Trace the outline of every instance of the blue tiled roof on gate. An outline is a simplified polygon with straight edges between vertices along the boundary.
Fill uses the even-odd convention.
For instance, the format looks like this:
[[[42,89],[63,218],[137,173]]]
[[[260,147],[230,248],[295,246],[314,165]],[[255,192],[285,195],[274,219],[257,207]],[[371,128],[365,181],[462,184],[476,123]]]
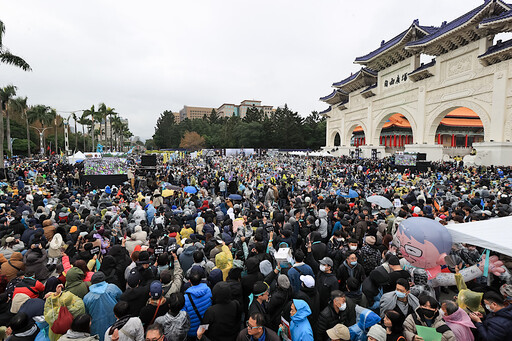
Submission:
[[[504,42],[496,44],[488,48],[488,50],[483,54],[477,57],[479,58],[484,57],[491,54],[495,53],[508,48],[512,47],[512,39],[511,39]]]
[[[336,89],[332,91],[333,92],[328,95],[320,98],[320,101],[324,101],[328,100],[332,98],[336,95]]]
[[[355,60],[355,62],[363,62],[369,60],[391,48],[397,44],[402,41],[402,40],[413,27],[417,27],[423,31],[427,34],[431,34],[435,32],[438,28],[433,26],[420,26],[417,19],[413,21],[411,26],[401,33],[388,41],[383,43],[379,48],[371,52],[364,56],[358,57]]]
[[[423,70],[433,66],[436,64],[436,60],[434,59],[432,59],[432,61],[426,64],[422,64],[421,66],[414,70],[410,73],[408,74],[410,75]]]
[[[327,113],[331,111],[332,109],[330,105],[326,110],[321,111],[319,114],[322,115]]]
[[[512,10],[509,10],[497,16],[484,19],[485,20],[482,20],[480,24],[484,24],[491,23],[497,21],[498,21],[512,17]]]
[[[499,0],[485,0],[483,4],[477,7],[461,16],[450,22],[445,25],[442,25],[439,29],[432,33],[418,40],[407,43],[407,47],[411,47],[423,45],[455,29],[471,20],[477,14],[492,3],[498,2],[506,6],[510,9],[509,5],[505,4]]]
[[[339,82],[333,83],[332,86],[336,86],[338,87],[343,85],[355,79],[361,72],[365,72],[376,77],[377,76],[377,72],[373,70],[366,68],[362,68],[362,69],[343,80],[342,80]]]

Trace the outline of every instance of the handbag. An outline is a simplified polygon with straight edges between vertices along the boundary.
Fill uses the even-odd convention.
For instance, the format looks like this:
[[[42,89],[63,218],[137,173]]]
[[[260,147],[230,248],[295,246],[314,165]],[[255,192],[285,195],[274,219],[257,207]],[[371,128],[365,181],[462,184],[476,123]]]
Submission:
[[[73,321],[73,316],[65,305],[61,305],[59,309],[58,317],[57,318],[54,322],[51,327],[51,329],[53,333],[62,335],[66,333],[71,327],[71,325]]]

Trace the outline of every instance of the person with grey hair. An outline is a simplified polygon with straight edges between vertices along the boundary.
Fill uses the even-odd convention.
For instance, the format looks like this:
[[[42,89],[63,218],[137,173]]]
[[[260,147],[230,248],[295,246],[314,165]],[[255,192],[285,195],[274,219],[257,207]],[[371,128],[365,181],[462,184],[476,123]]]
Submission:
[[[475,327],[467,313],[462,309],[458,306],[456,302],[450,300],[442,301],[441,308],[441,315],[444,315],[443,319],[448,326],[452,331],[454,333],[457,340],[463,340],[472,341],[474,340],[474,336],[471,329]]]

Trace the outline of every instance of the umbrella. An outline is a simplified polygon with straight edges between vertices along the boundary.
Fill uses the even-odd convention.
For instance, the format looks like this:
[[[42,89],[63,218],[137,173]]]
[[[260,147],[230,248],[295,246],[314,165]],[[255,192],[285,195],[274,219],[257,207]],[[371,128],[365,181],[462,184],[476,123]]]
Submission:
[[[301,186],[307,186],[308,182],[307,184],[307,181],[298,181],[298,185]]]
[[[228,197],[229,199],[234,200],[242,200],[242,197],[240,195],[236,194],[230,194]]]
[[[392,202],[390,200],[383,196],[379,195],[374,195],[367,198],[367,202],[373,203],[384,208],[389,208],[393,206]]]
[[[194,194],[197,193],[197,188],[193,186],[188,186],[184,188],[183,191],[190,194]]]
[[[165,186],[166,189],[171,190],[180,190],[181,188],[180,186],[172,185],[173,184],[169,184]]]
[[[168,197],[174,194],[174,191],[169,189],[164,189],[162,192],[162,197]]]
[[[340,195],[343,197],[350,198],[355,198],[359,197],[359,194],[354,190],[350,189],[348,193],[349,194],[344,194]]]

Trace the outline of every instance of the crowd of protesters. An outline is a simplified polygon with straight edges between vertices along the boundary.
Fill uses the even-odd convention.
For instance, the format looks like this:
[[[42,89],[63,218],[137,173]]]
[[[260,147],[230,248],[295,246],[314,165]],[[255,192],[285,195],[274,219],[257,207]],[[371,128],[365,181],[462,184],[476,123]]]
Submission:
[[[460,272],[480,262],[483,250],[473,245],[454,244],[451,253],[455,266],[443,266],[443,271],[455,274],[457,286],[435,288],[424,269],[407,267],[400,250],[392,241],[399,224],[410,217],[425,217],[446,225],[510,216],[512,168],[468,167],[455,163],[433,164],[429,171],[398,170],[391,160],[360,160],[341,158],[280,157],[206,157],[177,159],[159,166],[155,173],[129,168],[127,183],[99,188],[89,183],[81,183],[78,169],[57,159],[33,164],[20,160],[12,164],[0,192],[0,338],[12,341],[80,341],[287,340],[386,340],[421,341],[421,331],[425,326],[442,335],[442,341],[512,340],[512,284],[507,282],[511,277],[494,275],[465,282]],[[372,194],[382,195],[394,203],[385,210],[365,200]],[[492,253],[510,268],[512,261],[505,255]]]

